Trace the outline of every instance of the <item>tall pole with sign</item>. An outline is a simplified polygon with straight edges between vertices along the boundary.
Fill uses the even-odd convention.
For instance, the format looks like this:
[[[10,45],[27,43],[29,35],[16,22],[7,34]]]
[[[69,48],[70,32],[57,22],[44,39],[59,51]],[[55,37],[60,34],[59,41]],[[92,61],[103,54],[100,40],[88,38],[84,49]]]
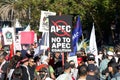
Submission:
[[[72,25],[72,16],[70,15],[61,15],[59,16],[49,16],[49,38],[50,44],[49,42],[50,50],[50,51],[55,53],[58,52],[62,53],[62,57],[63,55],[63,53],[70,52],[72,52],[72,34],[71,36],[72,32],[71,34],[72,30],[72,27],[71,29]]]

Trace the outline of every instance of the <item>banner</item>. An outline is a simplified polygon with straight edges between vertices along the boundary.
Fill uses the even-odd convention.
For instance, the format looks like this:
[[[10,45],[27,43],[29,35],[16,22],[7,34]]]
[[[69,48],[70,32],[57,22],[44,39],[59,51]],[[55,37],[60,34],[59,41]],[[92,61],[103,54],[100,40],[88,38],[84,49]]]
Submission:
[[[95,31],[94,24],[93,25],[93,26],[90,37],[89,47],[90,53],[94,54],[95,56],[96,65],[98,66],[99,62],[98,64],[98,53],[96,41]]]
[[[82,25],[80,21],[80,16],[78,16],[76,23],[76,25],[72,33],[72,42],[73,52],[70,53],[70,56],[75,56],[75,55],[77,51],[77,47],[79,38],[82,36]]]
[[[39,29],[40,32],[48,32],[49,30],[49,21],[48,17],[53,15],[57,15],[56,14],[55,12],[45,11],[41,11],[40,26]]]
[[[33,44],[34,42],[34,31],[26,31],[28,32],[24,31],[22,31],[20,32],[21,44]]]
[[[50,16],[49,19],[49,24],[50,28],[49,30],[49,34],[50,38],[49,36],[50,45],[49,43],[50,47],[50,51],[53,52],[71,52],[72,50],[72,39],[71,32],[72,20],[72,16],[71,15],[67,15],[65,16]]]
[[[14,42],[15,38],[14,28],[10,27],[6,27],[8,28],[2,28],[2,30],[4,41],[5,46],[6,45],[10,45]]]

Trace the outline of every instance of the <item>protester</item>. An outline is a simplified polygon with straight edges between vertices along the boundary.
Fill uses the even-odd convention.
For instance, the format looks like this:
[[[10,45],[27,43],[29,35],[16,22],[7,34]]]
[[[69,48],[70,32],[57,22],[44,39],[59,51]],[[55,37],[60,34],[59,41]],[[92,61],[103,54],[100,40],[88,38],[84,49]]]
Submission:
[[[8,72],[7,76],[9,80],[11,80],[12,74],[14,70],[15,69],[17,64],[21,59],[21,52],[18,50],[17,49],[15,54],[10,61],[8,66],[9,66],[7,69],[7,74]]]
[[[88,64],[87,71],[87,75],[86,80],[99,80],[99,79],[95,73],[95,65],[93,64]]]
[[[104,74],[106,74],[106,72],[108,72],[106,69],[108,65],[108,64],[110,61],[111,60],[112,60],[114,54],[112,53],[114,52],[108,51],[107,54],[107,58],[103,59],[101,62],[99,67],[100,71],[100,79],[103,80],[104,80],[108,77]]]
[[[2,55],[4,54],[0,55],[0,80],[5,80],[7,77],[7,71],[8,65],[8,61],[5,60],[5,56],[7,55]]]
[[[42,56],[41,57],[41,62],[42,64],[46,64],[48,67],[49,74],[50,78],[52,78],[54,80],[55,78],[54,71],[53,67],[48,64],[49,62],[49,57],[45,55],[44,55]]]
[[[78,69],[76,68],[75,64],[76,63],[72,60],[69,61],[71,68],[71,74],[73,79],[76,80],[77,80]]]
[[[95,56],[94,55],[90,53],[90,54],[87,55],[87,64],[89,65],[90,64],[94,64],[95,66],[95,73],[97,76],[98,78],[99,76],[99,69],[96,64],[95,60]]]
[[[48,74],[50,73],[48,72],[47,68],[43,67],[45,68],[42,68],[39,72],[40,80],[54,80],[50,78]]]
[[[120,78],[120,65],[117,66],[118,71],[115,75],[111,80],[119,80]]]
[[[78,67],[78,73],[79,75],[78,80],[86,80],[87,72],[87,66],[85,65],[80,65],[82,66]]]
[[[69,61],[71,68],[71,74],[73,79],[76,80],[78,75],[78,69],[77,69],[74,61],[72,60]]]
[[[107,80],[111,80],[112,79],[116,77],[114,76],[116,76],[118,71],[117,66],[118,66],[116,62],[110,61],[108,64],[108,68],[109,74],[106,75],[108,75],[107,79],[108,78]]]
[[[78,67],[85,64],[85,62],[84,62],[82,57],[78,57],[77,59],[78,65]]]
[[[56,80],[73,80],[72,77],[71,73],[69,72],[71,72],[71,68],[70,63],[66,62],[64,65],[64,73],[58,76]]]
[[[13,77],[12,80],[21,80],[22,78],[22,69],[20,68],[16,68],[13,73]]]
[[[51,65],[55,71],[55,77],[57,77],[63,72],[62,65],[61,54],[57,52],[52,54],[51,52],[52,55],[50,57],[49,65]]]
[[[34,74],[36,65],[33,58],[29,58],[28,67],[31,79],[32,80],[34,80]]]
[[[22,66],[21,64],[22,74],[22,80],[31,80],[29,71],[28,67],[28,63],[29,59],[27,57],[21,60]]]

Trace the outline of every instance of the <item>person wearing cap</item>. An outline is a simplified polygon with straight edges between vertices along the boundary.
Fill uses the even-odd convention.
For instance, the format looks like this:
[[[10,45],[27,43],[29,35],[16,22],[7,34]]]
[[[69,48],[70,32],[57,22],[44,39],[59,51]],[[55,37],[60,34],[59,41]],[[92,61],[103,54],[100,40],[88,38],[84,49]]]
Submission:
[[[96,64],[95,59],[95,55],[90,53],[87,55],[87,65],[92,64],[95,66],[95,73],[97,76],[98,78],[99,76],[99,68],[94,64]]]
[[[107,54],[107,58],[103,59],[100,64],[99,68],[100,70],[100,78],[101,80],[105,80],[107,77],[104,72],[105,72],[106,69],[108,64],[112,59],[114,57],[114,53],[110,51],[108,51]]]
[[[71,70],[71,67],[69,62],[66,62],[64,65],[64,73],[58,76],[56,80],[73,80],[72,77],[71,72],[70,74]]]
[[[95,65],[93,64],[88,64],[87,71],[87,75],[86,80],[98,80],[100,79],[96,76],[95,71]]]
[[[90,53],[90,54],[87,55],[87,64],[95,64],[95,56],[94,55]]]

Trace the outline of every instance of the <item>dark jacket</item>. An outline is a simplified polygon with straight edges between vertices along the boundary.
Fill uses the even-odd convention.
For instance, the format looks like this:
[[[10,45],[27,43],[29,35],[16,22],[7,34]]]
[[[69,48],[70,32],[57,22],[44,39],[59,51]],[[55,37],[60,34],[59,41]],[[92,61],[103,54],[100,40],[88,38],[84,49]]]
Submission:
[[[11,79],[14,80],[22,80],[18,78],[13,78],[15,79]]]
[[[29,70],[27,73],[27,68],[25,66],[21,66],[22,72],[22,80],[29,80],[30,75],[28,74]]]
[[[32,66],[28,66],[29,71],[31,80],[34,80],[34,78],[35,66],[30,67]]]
[[[96,75],[92,76],[93,75],[87,75],[86,80],[100,80]]]
[[[1,70],[3,70],[3,72],[1,76],[1,79],[0,80],[5,80],[7,76],[7,73],[8,63],[7,60],[3,66],[2,66]]]

